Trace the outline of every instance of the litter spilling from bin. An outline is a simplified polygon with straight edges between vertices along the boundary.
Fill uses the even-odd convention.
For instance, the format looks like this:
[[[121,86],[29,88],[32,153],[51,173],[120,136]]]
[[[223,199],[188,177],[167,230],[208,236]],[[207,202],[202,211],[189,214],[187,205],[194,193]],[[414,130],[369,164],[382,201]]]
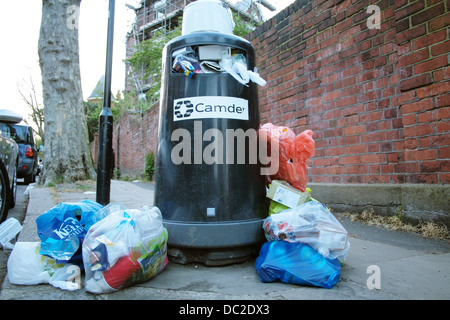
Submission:
[[[312,130],[306,130],[296,135],[292,129],[267,123],[260,126],[258,98],[255,83],[262,86],[267,83],[259,76],[255,67],[254,49],[249,42],[232,34],[232,20],[229,12],[219,1],[204,0],[191,3],[186,7],[183,22],[183,35],[166,44],[163,55],[164,70],[161,100],[159,144],[156,162],[154,208],[130,209],[117,202],[104,206],[90,200],[73,203],[60,203],[35,219],[40,242],[19,242],[15,244],[8,261],[8,279],[12,284],[27,285],[46,283],[65,290],[75,290],[83,288],[80,275],[84,274],[84,290],[97,294],[113,292],[153,278],[164,270],[170,258],[170,247],[205,250],[205,256],[195,253],[194,258],[208,259],[212,256],[219,257],[209,265],[240,261],[253,251],[251,247],[264,242],[255,263],[255,269],[262,282],[279,281],[292,284],[332,288],[340,279],[341,266],[345,261],[350,249],[347,232],[326,206],[311,196],[313,192],[307,186],[307,160],[315,155],[315,143]],[[194,164],[188,159],[182,164],[172,161],[174,142],[172,132],[179,131],[201,137],[207,132],[216,132],[219,128],[228,132],[260,132],[260,141],[253,143],[266,146],[272,161],[277,160],[277,171],[261,176],[261,163],[203,163],[194,147]],[[14,220],[7,220],[0,228],[0,242],[4,247],[11,248],[10,242],[20,230]],[[245,117],[219,111],[229,109],[243,111],[244,107],[238,106],[241,101],[245,102]],[[207,104],[217,104],[218,112],[205,112]],[[207,19],[199,24],[198,16]],[[263,163],[271,169],[273,163]]]
[[[263,86],[267,83],[261,78],[257,72],[256,68],[249,70],[247,60],[247,52],[230,44],[206,44],[191,45],[175,50],[172,54],[173,61],[172,68],[175,72],[181,73],[191,78],[200,73],[227,73],[231,75],[241,84],[246,85],[251,81]],[[210,0],[201,0],[188,4],[184,11],[183,15],[182,36],[188,35],[201,32],[212,32],[227,35],[233,35],[234,22],[232,16],[231,10],[220,1]]]
[[[196,46],[189,46],[178,50],[173,53],[173,60],[172,69],[178,73],[182,73],[191,79],[196,74],[207,73],[211,74],[216,73],[227,73],[243,85],[247,85],[251,81],[262,86],[266,86],[266,81],[260,77],[255,66],[253,71],[248,69],[247,59],[244,51],[237,48],[233,48],[229,46],[213,45],[200,45]]]
[[[163,271],[168,263],[167,246],[170,235],[163,225],[162,215],[158,207],[135,209],[130,209],[118,202],[103,206],[91,200],[84,200],[73,203],[60,203],[41,215],[36,219],[39,242],[16,242],[7,263],[9,280],[12,284],[23,285],[49,284],[60,289],[73,291],[84,288],[88,292],[97,294],[113,292],[153,278]],[[267,241],[262,245],[255,263],[255,269],[262,282],[280,281],[291,284],[332,288],[340,279],[341,266],[345,261],[350,248],[347,232],[326,206],[311,196],[311,190],[303,184],[305,191],[292,187],[291,182],[306,181],[306,175],[299,179],[298,173],[293,176],[285,175],[288,180],[272,180],[279,175],[266,176],[267,190],[266,196],[271,205],[262,224],[262,231]],[[295,150],[289,147],[285,140],[280,139],[280,164],[289,157],[285,164],[302,161],[303,165],[314,152],[314,141],[309,133],[307,143],[295,145]],[[11,217],[0,226],[0,230],[12,230],[0,233],[10,235],[5,238],[9,244],[21,229],[20,223]],[[286,128],[270,125],[271,130],[283,134],[290,131]],[[291,136],[291,142],[296,140]]]

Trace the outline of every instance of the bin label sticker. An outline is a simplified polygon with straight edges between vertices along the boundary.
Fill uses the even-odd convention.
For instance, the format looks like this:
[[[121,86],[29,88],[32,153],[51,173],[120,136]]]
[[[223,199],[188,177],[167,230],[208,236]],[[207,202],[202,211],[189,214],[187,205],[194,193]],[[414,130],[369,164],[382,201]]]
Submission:
[[[193,120],[197,119],[218,118],[244,120],[249,120],[248,104],[248,100],[240,98],[223,96],[200,96],[196,97],[189,97],[177,99],[174,100],[173,111],[173,117],[174,121]]]

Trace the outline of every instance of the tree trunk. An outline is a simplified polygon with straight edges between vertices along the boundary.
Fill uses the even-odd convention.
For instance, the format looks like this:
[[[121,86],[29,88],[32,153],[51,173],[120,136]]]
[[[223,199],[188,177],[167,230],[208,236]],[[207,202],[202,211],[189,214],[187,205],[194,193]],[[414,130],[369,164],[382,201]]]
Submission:
[[[45,127],[45,143],[43,157],[44,166],[42,183],[46,185],[50,182],[57,183],[89,179],[95,179],[96,174],[92,162],[88,140],[88,134],[82,96],[79,62],[78,31],[77,21],[81,0],[42,0],[42,18],[38,48],[42,78]]]

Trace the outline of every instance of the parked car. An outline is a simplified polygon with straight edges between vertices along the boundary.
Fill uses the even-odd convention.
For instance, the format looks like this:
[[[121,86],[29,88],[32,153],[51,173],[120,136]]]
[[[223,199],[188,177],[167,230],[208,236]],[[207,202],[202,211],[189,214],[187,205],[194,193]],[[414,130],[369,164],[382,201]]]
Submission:
[[[14,140],[0,128],[0,202],[1,200],[0,209],[0,223],[6,219],[9,209],[15,207],[17,187],[17,169],[19,161],[19,146]],[[10,112],[7,110],[0,110],[0,122],[12,123],[16,121],[20,122],[22,118],[11,118]]]
[[[25,183],[28,184],[36,181],[36,177],[39,169],[38,156],[34,139],[33,131],[31,127],[25,124],[13,123],[9,121],[2,120],[0,114],[0,129],[3,133],[3,134],[8,136],[15,140],[19,148],[19,160],[17,172],[17,178],[24,178]]]

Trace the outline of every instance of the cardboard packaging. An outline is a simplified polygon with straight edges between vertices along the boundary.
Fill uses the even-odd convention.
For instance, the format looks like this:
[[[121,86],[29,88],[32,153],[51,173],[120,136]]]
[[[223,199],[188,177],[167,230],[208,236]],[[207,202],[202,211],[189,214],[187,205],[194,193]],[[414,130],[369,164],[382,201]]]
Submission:
[[[291,186],[286,182],[281,180],[273,180],[268,191],[266,196],[271,199],[288,207],[293,208],[298,206],[310,200],[310,194],[307,192],[303,192]]]

